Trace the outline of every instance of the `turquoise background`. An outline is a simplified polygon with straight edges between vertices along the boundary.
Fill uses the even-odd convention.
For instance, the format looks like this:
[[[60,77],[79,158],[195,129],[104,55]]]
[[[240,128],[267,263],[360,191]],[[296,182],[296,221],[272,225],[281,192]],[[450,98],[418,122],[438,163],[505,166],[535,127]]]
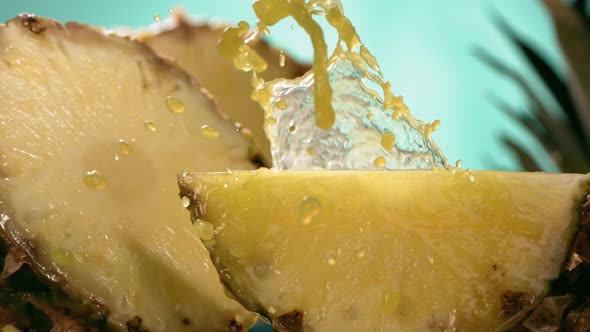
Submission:
[[[473,50],[478,44],[530,77],[531,70],[511,45],[498,31],[490,20],[491,14],[495,12],[506,18],[519,34],[528,39],[560,72],[564,73],[564,65],[549,18],[540,2],[532,0],[342,0],[345,12],[356,27],[362,39],[379,61],[386,78],[391,81],[394,93],[402,96],[416,117],[426,121],[440,118],[442,125],[433,136],[450,160],[462,159],[464,167],[479,169],[518,169],[513,156],[504,149],[497,140],[499,134],[506,132],[516,136],[539,154],[547,166],[551,162],[542,153],[540,147],[515,124],[490,104],[488,97],[492,95],[499,97],[517,109],[526,109],[526,99],[514,83],[498,75],[474,57]],[[4,21],[22,12],[30,12],[66,21],[73,20],[110,27],[120,26],[141,27],[154,23],[153,16],[157,14],[167,18],[169,8],[184,8],[187,12],[232,22],[243,19],[250,22],[255,22],[250,0],[113,0],[91,1],[69,0],[2,0],[0,6],[0,19]],[[287,50],[302,60],[310,60],[313,51],[306,36],[299,29],[290,29],[287,21],[271,31],[271,40],[276,46]],[[334,41],[334,33],[327,33],[328,38]]]
[[[442,125],[433,136],[450,160],[462,159],[464,167],[479,169],[519,169],[513,157],[498,143],[497,138],[501,133],[510,133],[535,150],[546,165],[552,165],[538,145],[515,124],[490,104],[488,96],[493,95],[500,98],[517,109],[526,109],[526,99],[514,83],[503,78],[480,62],[473,54],[474,47],[481,46],[535,81],[531,70],[509,42],[495,28],[490,19],[492,13],[499,13],[524,37],[530,41],[562,74],[566,69],[548,15],[537,0],[342,0],[346,14],[352,21],[366,45],[378,59],[386,78],[392,82],[394,93],[402,96],[416,117],[426,121],[441,119]],[[4,21],[22,12],[29,12],[66,21],[72,20],[109,27],[127,26],[140,27],[152,24],[154,15],[160,14],[163,19],[169,15],[168,8],[184,8],[188,13],[230,22],[241,20],[255,22],[250,0],[112,0],[92,1],[70,0],[0,0],[0,20]],[[272,31],[271,42],[280,48],[287,50],[303,61],[309,61],[313,51],[306,35],[297,29],[290,29],[291,22],[284,22]],[[334,33],[327,33],[328,38],[334,43]]]

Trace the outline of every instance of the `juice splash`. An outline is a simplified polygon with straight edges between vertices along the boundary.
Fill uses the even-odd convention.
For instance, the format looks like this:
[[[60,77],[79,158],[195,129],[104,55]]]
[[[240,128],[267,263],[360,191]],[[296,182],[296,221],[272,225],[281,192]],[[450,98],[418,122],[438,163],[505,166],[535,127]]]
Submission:
[[[261,105],[265,112],[265,131],[270,141],[274,169],[299,169],[319,167],[326,169],[425,169],[448,166],[446,159],[431,137],[432,132],[437,129],[440,121],[436,120],[430,124],[414,119],[402,99],[391,92],[391,84],[384,80],[376,59],[362,43],[351,22],[345,17],[340,0],[258,0],[252,5],[259,20],[253,32],[247,23],[242,21],[236,27],[226,30],[218,46],[221,53],[232,58],[237,69],[252,72],[253,99]],[[313,69],[302,77],[290,80],[281,78],[267,83],[257,75],[268,67],[264,60],[247,43],[263,34],[269,34],[269,27],[288,17],[292,17],[310,37],[314,50]],[[330,57],[321,28],[313,16],[323,16],[338,33],[338,43]]]

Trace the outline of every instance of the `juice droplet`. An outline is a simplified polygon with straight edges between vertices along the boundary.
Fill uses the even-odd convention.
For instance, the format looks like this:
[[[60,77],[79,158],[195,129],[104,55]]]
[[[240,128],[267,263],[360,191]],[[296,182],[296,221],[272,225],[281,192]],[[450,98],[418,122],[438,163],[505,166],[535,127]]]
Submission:
[[[381,144],[384,149],[388,150],[388,151],[393,149],[395,145],[395,137],[393,133],[389,132],[384,132],[381,139]]]
[[[50,255],[53,262],[58,265],[70,265],[75,263],[75,259],[73,254],[68,250],[63,248],[59,248],[55,250]]]
[[[172,8],[168,8],[169,15],[170,14],[174,14],[174,12]]]
[[[374,165],[379,168],[384,168],[386,165],[386,159],[384,157],[380,156],[374,159]]]
[[[315,153],[315,149],[312,147],[308,147],[307,150],[308,155],[314,155]]]
[[[357,258],[364,258],[366,255],[366,251],[362,249],[358,249],[360,250],[357,250],[356,254]]]
[[[473,174],[469,173],[467,176],[467,177],[470,182],[474,182],[475,180],[475,176]]]
[[[120,139],[118,143],[120,148],[123,153],[127,155],[131,153],[132,151],[132,149],[129,142],[125,141],[124,139]]]
[[[156,126],[155,125],[152,121],[145,121],[144,124],[145,129],[146,129],[151,132],[156,132],[157,130]]]
[[[210,223],[200,219],[197,219],[194,224],[197,230],[197,232],[201,240],[205,241],[213,239],[214,235],[214,228],[213,224]]]
[[[374,117],[372,113],[368,113],[367,115],[367,119],[370,120],[372,120]]]
[[[190,199],[188,197],[184,196],[181,199],[181,206],[184,208],[188,208],[190,205]]]
[[[268,65],[264,58],[262,57],[254,50],[245,43],[243,38],[251,26],[246,22],[242,21],[235,27],[229,28],[224,31],[220,40],[217,46],[221,54],[232,58],[234,66],[238,69],[247,72],[252,71],[255,73],[265,71]]]
[[[291,125],[288,129],[288,131],[290,134],[294,134],[296,131],[296,127],[295,125]]]
[[[424,133],[423,133],[426,138],[430,138],[432,134],[440,125],[440,121],[439,120],[435,120],[427,126],[424,131]]]
[[[286,109],[288,105],[287,104],[285,100],[281,99],[279,99],[275,104],[276,107],[282,110]]]
[[[325,261],[328,265],[332,266],[336,265],[336,259],[330,254],[328,254],[325,259]]]
[[[279,58],[279,65],[280,67],[284,67],[285,65],[285,56],[283,52],[284,51],[280,51]]]
[[[159,22],[161,18],[159,14],[157,14],[153,16],[153,18],[155,22]]]
[[[102,190],[106,188],[108,183],[106,179],[102,174],[95,170],[94,170],[87,172],[85,176],[84,177],[84,181],[85,185],[89,188],[97,191]]]
[[[461,168],[462,164],[462,160],[458,159],[457,161],[456,159],[455,166],[457,168]]]
[[[382,304],[382,308],[385,313],[390,315],[394,314],[398,311],[401,300],[401,295],[399,291],[397,291],[390,289],[388,289],[383,292]]]
[[[183,102],[179,99],[175,97],[169,96],[164,100],[169,111],[173,113],[183,113],[185,110],[185,106]]]
[[[276,118],[272,117],[267,117],[269,118],[265,118],[267,119],[265,120],[268,125],[276,125],[277,121]]]
[[[205,125],[201,127],[201,136],[203,136],[205,138],[213,140],[218,138],[219,136],[219,132],[216,130],[206,125]]]
[[[300,222],[304,225],[309,225],[313,220],[321,211],[321,203],[317,198],[305,196],[302,201],[300,207]]]

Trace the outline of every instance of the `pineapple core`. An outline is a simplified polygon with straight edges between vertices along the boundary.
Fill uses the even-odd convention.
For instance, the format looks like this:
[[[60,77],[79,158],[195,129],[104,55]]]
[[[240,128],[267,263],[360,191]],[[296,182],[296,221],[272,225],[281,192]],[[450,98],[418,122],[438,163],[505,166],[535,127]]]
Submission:
[[[85,303],[95,304],[108,311],[108,320],[116,327],[130,326],[136,330],[172,331],[221,331],[243,325],[254,316],[226,295],[208,255],[177,197],[176,174],[186,169],[223,170],[229,167],[251,169],[248,141],[214,108],[214,104],[184,72],[158,58],[144,45],[121,38],[107,36],[86,26],[75,24],[62,25],[51,20],[23,15],[0,27],[0,130],[2,139],[0,147],[0,172],[2,176],[0,195],[1,231],[12,247],[25,253],[33,268]]]
[[[197,228],[207,224],[216,231],[206,244],[222,277],[241,303],[271,319],[276,330],[297,331],[465,331],[507,329],[537,305],[548,291],[550,281],[558,277],[579,218],[579,209],[589,177],[585,175],[559,174],[449,171],[441,169],[429,171],[374,172],[366,171],[249,171],[226,173],[187,173],[179,177],[182,194],[191,200],[189,207]]]

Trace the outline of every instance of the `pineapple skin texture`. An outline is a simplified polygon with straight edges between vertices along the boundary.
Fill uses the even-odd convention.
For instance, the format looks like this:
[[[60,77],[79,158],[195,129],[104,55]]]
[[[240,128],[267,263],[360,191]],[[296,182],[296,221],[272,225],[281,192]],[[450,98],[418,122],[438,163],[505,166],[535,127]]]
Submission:
[[[212,223],[217,230],[210,251],[218,270],[238,299],[247,307],[271,318],[277,330],[300,331],[443,331],[506,330],[523,319],[527,313],[540,303],[549,290],[549,283],[560,275],[577,223],[588,180],[587,175],[530,173],[423,171],[372,172],[358,171],[259,171],[252,172],[212,173],[188,173],[178,176],[182,195],[190,197],[192,218]]]

